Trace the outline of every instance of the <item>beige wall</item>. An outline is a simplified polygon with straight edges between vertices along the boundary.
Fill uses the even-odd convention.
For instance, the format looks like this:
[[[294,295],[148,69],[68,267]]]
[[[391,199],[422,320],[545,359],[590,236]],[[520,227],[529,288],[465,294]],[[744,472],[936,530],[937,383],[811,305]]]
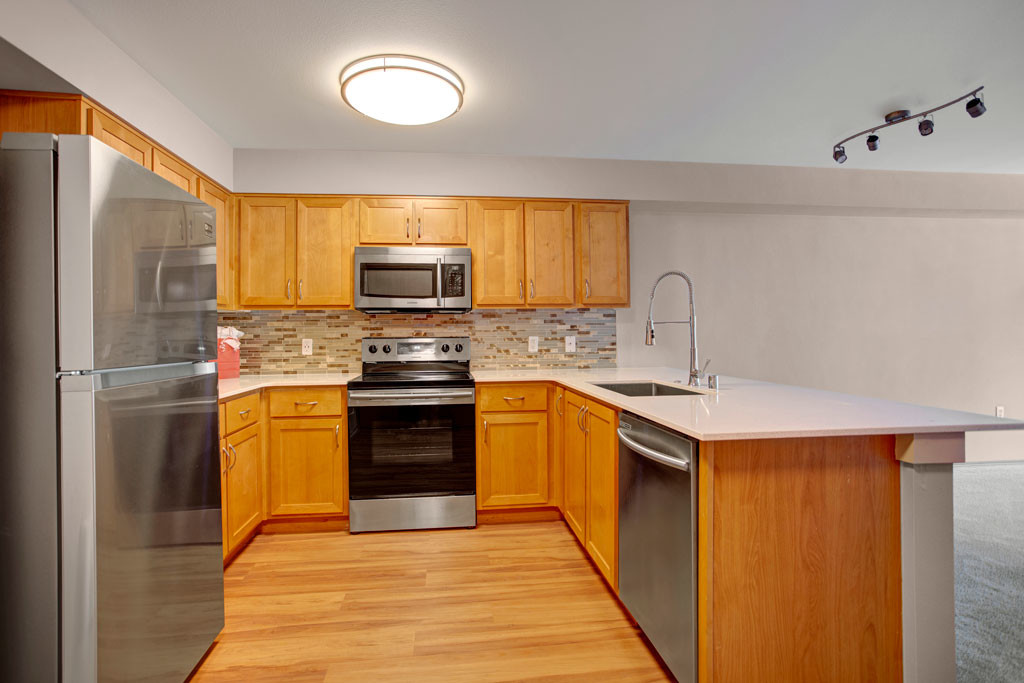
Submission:
[[[631,226],[633,308],[619,312],[619,364],[686,366],[689,343],[685,326],[661,328],[657,347],[643,347],[643,328],[650,288],[657,274],[669,269],[681,269],[695,278],[700,352],[715,372],[935,406],[991,414],[997,404],[1005,405],[1008,417],[1024,418],[1024,213],[997,218],[936,212],[815,210],[803,213],[700,211],[693,206],[633,204]],[[969,459],[1024,458],[1024,438],[1018,434],[969,436]],[[681,281],[662,284],[655,315],[684,317],[685,285]]]

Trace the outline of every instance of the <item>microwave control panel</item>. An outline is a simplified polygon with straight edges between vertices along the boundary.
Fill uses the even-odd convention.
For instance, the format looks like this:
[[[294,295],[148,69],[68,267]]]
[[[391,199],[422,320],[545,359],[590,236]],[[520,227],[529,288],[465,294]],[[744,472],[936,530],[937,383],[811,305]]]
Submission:
[[[465,266],[462,264],[442,264],[442,279],[443,287],[442,296],[445,298],[464,297],[466,293],[465,272]]]

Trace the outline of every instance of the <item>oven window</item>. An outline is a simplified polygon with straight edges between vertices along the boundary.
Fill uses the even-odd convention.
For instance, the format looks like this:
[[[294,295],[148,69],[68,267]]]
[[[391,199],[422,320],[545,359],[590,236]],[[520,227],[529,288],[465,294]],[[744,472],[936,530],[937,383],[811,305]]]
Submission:
[[[360,265],[361,296],[366,297],[397,298],[437,298],[437,264],[387,264],[365,263]]]
[[[475,426],[473,405],[450,405],[446,406],[402,406],[356,407],[349,410],[349,438],[350,498],[355,499],[371,499],[396,497],[471,494],[475,492]]]

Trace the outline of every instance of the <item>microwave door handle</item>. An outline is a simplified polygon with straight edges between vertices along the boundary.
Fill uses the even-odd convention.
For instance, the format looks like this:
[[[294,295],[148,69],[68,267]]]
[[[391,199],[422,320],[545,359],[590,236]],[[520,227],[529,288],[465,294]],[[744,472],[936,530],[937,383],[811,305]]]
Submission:
[[[443,258],[438,256],[437,261],[437,303],[438,307],[443,307],[442,276],[442,269]]]
[[[161,254],[158,260],[155,275],[155,284],[154,284],[157,302],[159,311],[163,311],[162,282],[163,255]]]

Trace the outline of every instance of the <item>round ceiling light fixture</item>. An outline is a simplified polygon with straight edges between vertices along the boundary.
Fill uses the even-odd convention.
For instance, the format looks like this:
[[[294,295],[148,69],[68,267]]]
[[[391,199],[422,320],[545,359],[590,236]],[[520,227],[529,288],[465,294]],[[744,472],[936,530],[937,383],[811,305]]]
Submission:
[[[460,77],[450,69],[433,61],[407,55],[376,55],[357,60],[346,67],[340,74],[341,96],[350,107],[371,118],[388,123],[400,125],[421,125],[443,120],[458,112],[463,103],[464,85]]]

